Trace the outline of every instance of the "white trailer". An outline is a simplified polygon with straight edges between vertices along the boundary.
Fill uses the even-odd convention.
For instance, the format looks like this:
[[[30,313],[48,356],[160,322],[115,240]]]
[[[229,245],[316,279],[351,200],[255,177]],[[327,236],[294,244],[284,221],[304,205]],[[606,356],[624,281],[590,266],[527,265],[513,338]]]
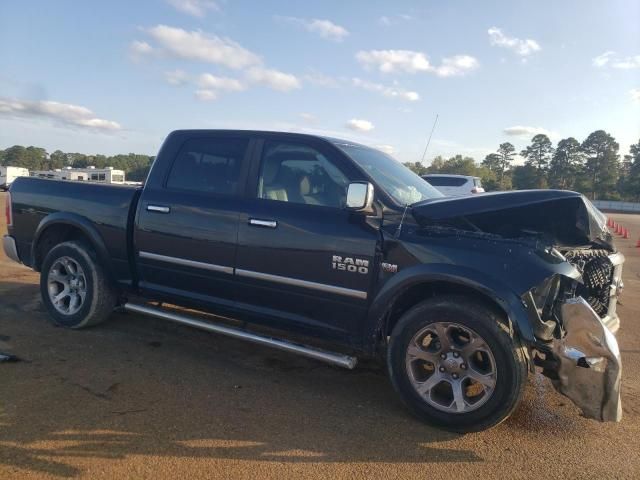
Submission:
[[[6,191],[14,180],[18,177],[23,176],[29,176],[29,170],[25,168],[20,167],[8,166],[4,167],[0,167],[0,190]]]

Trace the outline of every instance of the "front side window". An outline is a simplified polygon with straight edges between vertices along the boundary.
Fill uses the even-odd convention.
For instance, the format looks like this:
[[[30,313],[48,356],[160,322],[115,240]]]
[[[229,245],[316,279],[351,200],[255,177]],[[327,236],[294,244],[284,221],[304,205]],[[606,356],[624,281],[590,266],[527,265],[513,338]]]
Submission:
[[[349,180],[333,162],[317,150],[305,145],[272,141],[266,143],[263,152],[258,188],[258,198],[286,202],[339,208],[344,207]]]
[[[173,164],[166,184],[167,188],[226,195],[234,195],[238,193],[242,164],[249,140],[245,138],[232,138],[216,137],[214,138],[194,138],[186,141]]]

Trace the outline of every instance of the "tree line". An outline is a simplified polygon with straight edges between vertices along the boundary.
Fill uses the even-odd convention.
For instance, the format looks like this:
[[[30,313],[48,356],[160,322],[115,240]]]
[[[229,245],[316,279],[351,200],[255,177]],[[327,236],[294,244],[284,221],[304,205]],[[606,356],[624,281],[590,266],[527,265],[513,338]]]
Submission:
[[[479,164],[473,157],[458,155],[446,159],[438,155],[428,167],[419,162],[404,164],[420,175],[431,173],[461,174],[480,177],[486,191],[500,190],[543,188],[555,188],[579,191],[592,199],[640,201],[640,141],[630,147],[629,153],[621,157],[618,144],[612,136],[603,130],[592,132],[582,143],[572,137],[560,140],[555,147],[546,134],[535,135],[527,147],[519,153],[525,160],[523,165],[513,165],[517,149],[509,142],[501,143],[496,152],[488,154]],[[144,182],[154,157],[133,153],[110,156],[68,153],[57,150],[50,154],[43,148],[31,146],[27,147],[16,145],[0,151],[0,165],[24,167],[30,170],[50,170],[68,167],[85,168],[92,165],[98,168],[111,167],[125,171],[127,180]]]
[[[579,191],[592,199],[613,200],[640,201],[640,141],[630,147],[629,153],[621,157],[618,144],[612,136],[603,130],[598,130],[591,133],[582,143],[573,137],[560,140],[555,147],[546,134],[535,135],[528,146],[519,153],[524,159],[524,165],[513,165],[517,149],[509,142],[501,143],[496,152],[488,154],[479,164],[471,157],[459,155],[446,159],[440,156],[436,157],[428,167],[418,161],[404,164],[420,175],[431,173],[461,174],[480,177],[486,191],[498,190],[554,188]]]
[[[154,157],[145,155],[130,153],[125,155],[121,154],[112,156],[98,155],[89,155],[78,153],[69,153],[56,150],[50,154],[43,148],[31,146],[27,147],[16,145],[0,151],[0,166],[14,166],[27,168],[31,170],[48,170],[61,169],[66,167],[81,168],[92,166],[99,168],[111,167],[125,171],[126,179],[132,181],[145,181]]]

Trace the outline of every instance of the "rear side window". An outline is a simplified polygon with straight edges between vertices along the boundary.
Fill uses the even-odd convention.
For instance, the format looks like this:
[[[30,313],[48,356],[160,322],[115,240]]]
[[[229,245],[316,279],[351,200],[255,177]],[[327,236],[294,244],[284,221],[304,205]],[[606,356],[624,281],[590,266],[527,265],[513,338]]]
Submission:
[[[475,179],[474,177],[474,185],[475,187],[482,188],[482,186],[481,179],[476,177]]]
[[[425,178],[432,186],[453,187],[459,187],[463,185],[467,182],[467,179],[458,177],[449,177],[445,176],[441,177],[434,177],[427,176],[423,178]]]
[[[198,138],[187,140],[183,146],[174,162],[167,181],[167,188],[226,195],[236,195],[238,191],[242,165],[249,140],[248,138],[216,137],[214,138]]]

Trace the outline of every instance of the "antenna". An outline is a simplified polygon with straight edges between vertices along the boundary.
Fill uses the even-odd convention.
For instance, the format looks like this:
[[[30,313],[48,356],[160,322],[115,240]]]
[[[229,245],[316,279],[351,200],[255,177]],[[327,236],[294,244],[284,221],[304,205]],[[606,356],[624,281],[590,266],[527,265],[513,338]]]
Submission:
[[[401,220],[395,233],[395,238],[399,238],[402,231],[402,228],[409,205],[410,204],[406,203],[403,212],[401,219]]]
[[[434,131],[439,117],[439,114],[437,114],[432,128],[426,145],[421,159],[419,163],[423,163],[425,157],[431,140]]]

